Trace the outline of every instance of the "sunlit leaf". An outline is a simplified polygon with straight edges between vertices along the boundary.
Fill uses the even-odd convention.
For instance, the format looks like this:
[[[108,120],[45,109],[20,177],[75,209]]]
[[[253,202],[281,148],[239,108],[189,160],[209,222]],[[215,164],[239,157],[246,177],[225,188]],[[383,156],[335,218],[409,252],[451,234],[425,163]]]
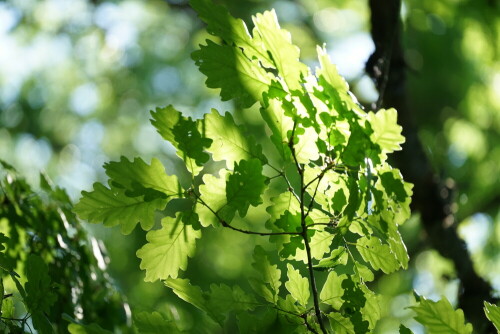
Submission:
[[[201,72],[207,76],[206,85],[210,88],[221,88],[220,94],[222,101],[227,101],[233,99],[239,102],[241,106],[247,108],[251,106],[256,102],[262,99],[262,94],[268,91],[272,84],[273,76],[269,73],[256,62],[249,59],[240,48],[233,47],[228,45],[219,45],[207,39],[207,45],[201,45],[199,50],[192,53],[192,57]]]
[[[344,293],[344,289],[342,287],[342,281],[348,277],[344,274],[339,276],[333,270],[329,274],[320,294],[320,298],[321,302],[330,305],[334,308],[339,310],[343,303],[342,297]]]
[[[113,187],[125,189],[125,195],[132,197],[144,195],[146,200],[160,197],[165,198],[169,196],[175,196],[179,194],[179,184],[176,176],[166,174],[165,168],[158,159],[153,158],[150,165],[146,164],[142,159],[138,158],[131,161],[124,157],[118,162],[109,162],[104,165],[107,174],[110,178],[110,183]]]
[[[488,302],[484,302],[484,314],[485,312],[487,318],[492,322],[496,329],[500,332],[500,307],[497,306],[489,303]]]
[[[258,274],[258,278],[257,279],[252,286],[253,289],[268,301],[273,303],[276,302],[279,289],[281,285],[281,270],[279,270],[277,265],[272,265],[269,261],[268,257],[264,249],[260,246],[256,246],[254,252],[253,257],[254,261],[252,265],[256,270]]]
[[[231,114],[227,112],[223,117],[213,108],[211,113],[205,115],[205,123],[206,135],[214,141],[208,150],[212,155],[214,161],[225,160],[228,168],[233,168],[235,162],[242,160],[249,160],[253,158],[259,159],[264,164],[268,161],[262,153],[261,147],[255,143],[254,139],[243,132],[241,127],[236,125]]]
[[[328,314],[328,316],[329,320],[332,327],[335,332],[335,333],[342,334],[356,334],[354,330],[354,327],[351,321],[347,318],[343,317],[340,313],[334,313],[336,312]]]
[[[247,27],[243,20],[232,17],[225,7],[215,4],[211,1],[207,0],[191,0],[190,4],[193,9],[195,9],[201,19],[207,23],[207,30],[209,33],[220,37],[229,44],[234,44],[244,49],[244,53],[250,60],[254,57],[258,58],[268,66],[271,60],[269,56],[259,42],[253,41],[252,37],[249,35]]]
[[[288,280],[285,284],[285,286],[290,293],[301,305],[306,306],[308,302],[310,294],[309,286],[309,282],[307,278],[303,277],[298,270],[294,268],[291,264],[287,264],[287,270]]]
[[[180,298],[185,301],[191,304],[199,309],[204,311],[208,311],[206,300],[203,295],[203,292],[200,287],[191,284],[188,279],[184,279],[176,278],[178,279],[169,278],[164,281],[165,285],[172,289],[175,294]]]
[[[374,237],[369,238],[363,237],[358,240],[356,244],[357,249],[365,261],[370,263],[374,270],[381,270],[386,273],[390,273],[398,269],[400,266],[394,255],[391,251],[389,246],[380,242],[380,240]]]
[[[484,304],[484,311],[487,317],[494,325],[496,329],[500,332],[500,307],[497,306],[489,303],[485,301]]]
[[[436,302],[421,297],[417,306],[409,307],[417,313],[416,320],[426,327],[429,334],[448,333],[467,334],[471,334],[473,330],[472,324],[465,322],[464,314],[461,309],[454,310],[448,300],[444,296],[440,301]]]
[[[75,205],[74,210],[80,218],[85,219],[92,223],[102,223],[106,226],[110,227],[120,224],[122,233],[127,234],[131,233],[137,224],[141,222],[141,227],[145,230],[151,229],[154,224],[154,216],[156,211],[164,209],[168,200],[165,198],[157,198],[146,202],[142,196],[138,197],[130,197],[125,195],[125,190],[113,188],[110,189],[99,183],[95,183],[93,191],[89,192],[83,191],[81,200]]]
[[[199,217],[201,225],[205,227],[212,225],[217,226],[219,225],[219,218],[222,219],[229,224],[235,215],[236,209],[233,207],[228,205],[226,194],[226,187],[228,171],[226,170],[220,170],[220,178],[206,173],[203,177],[204,184],[199,186],[199,191],[204,202],[197,204],[195,210]]]
[[[156,110],[150,112],[153,118],[151,122],[161,136],[172,144],[177,150],[177,155],[184,160],[189,171],[196,175],[201,170],[204,163],[208,161],[209,155],[203,151],[211,145],[212,140],[204,136],[202,122],[198,121],[194,121],[189,117],[183,116],[181,112],[177,111],[172,105],[162,108],[156,108]]]
[[[234,163],[234,171],[230,174],[226,183],[226,196],[228,204],[238,210],[241,217],[246,215],[249,205],[256,206],[262,203],[261,195],[263,192],[267,182],[267,178],[262,175],[262,166],[260,160],[256,159],[252,159],[250,160],[242,160],[238,163]]]
[[[300,49],[291,43],[291,37],[289,32],[280,28],[275,11],[271,11],[267,11],[261,14],[257,14],[253,19],[255,25],[254,36],[258,33],[265,49],[271,54],[273,62],[279,74],[284,80],[290,90],[301,89],[300,82],[301,74],[307,74],[307,67],[299,61]]]
[[[368,116],[373,132],[371,135],[371,139],[382,148],[383,153],[389,153],[401,149],[401,144],[405,142],[405,138],[401,135],[402,127],[397,124],[397,113],[395,109],[391,108],[392,109],[380,109],[377,113],[369,112]]]
[[[201,237],[201,231],[194,230],[192,226],[183,224],[180,218],[175,219],[170,217],[165,217],[162,222],[162,229],[148,232],[146,238],[149,242],[137,251],[137,255],[141,260],[140,268],[146,270],[146,274],[145,281],[153,282],[159,279],[177,278],[179,270],[186,270],[188,258],[193,256],[195,252],[196,240]]]

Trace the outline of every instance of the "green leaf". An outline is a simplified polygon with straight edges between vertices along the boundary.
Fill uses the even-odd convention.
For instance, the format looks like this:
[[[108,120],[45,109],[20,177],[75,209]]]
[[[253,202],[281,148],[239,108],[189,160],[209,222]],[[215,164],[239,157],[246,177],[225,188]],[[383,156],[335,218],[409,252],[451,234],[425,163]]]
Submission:
[[[375,237],[368,238],[364,237],[357,240],[356,247],[357,249],[365,261],[370,263],[374,270],[378,270],[380,269],[387,274],[397,270],[400,266],[394,255],[391,251],[389,246],[381,243],[379,239]]]
[[[344,247],[340,246],[331,251],[330,256],[329,256],[322,259],[320,261],[315,267],[316,268],[329,268],[334,267],[340,264],[346,265],[348,259],[348,255]]]
[[[196,212],[198,215],[202,226],[206,227],[211,225],[218,226],[220,222],[217,216],[229,224],[235,215],[236,209],[227,203],[226,192],[226,185],[228,177],[228,171],[224,169],[220,171],[220,176],[218,179],[215,175],[205,174],[203,177],[204,184],[199,186],[199,191],[204,204],[200,203],[196,205]]]
[[[150,313],[146,312],[142,312],[133,314],[134,325],[140,334],[146,334],[169,333],[180,333],[174,321],[170,319],[166,319],[163,315],[158,312],[154,312]]]
[[[201,238],[201,231],[194,230],[192,226],[183,224],[179,216],[175,219],[167,216],[162,221],[162,227],[160,230],[150,231],[146,236],[148,243],[138,250],[137,255],[141,260],[140,268],[146,270],[146,274],[145,281],[153,282],[159,279],[177,278],[179,270],[186,270],[188,258],[194,256],[196,245],[196,239]]]
[[[74,334],[111,334],[113,333],[100,327],[99,325],[95,324],[84,325],[80,324],[72,323],[68,325],[68,329],[69,333]]]
[[[201,45],[199,50],[193,52],[192,57],[201,72],[207,76],[205,83],[208,88],[221,88],[220,94],[222,101],[234,100],[243,107],[247,108],[251,106],[256,102],[262,100],[262,94],[270,89],[270,86],[275,86],[276,90],[281,88],[272,83],[273,76],[260,66],[257,61],[250,60],[240,48],[234,47],[227,45],[219,45],[207,39],[207,45]]]
[[[207,305],[211,312],[211,314],[216,316],[216,320],[223,326],[225,317],[224,315],[231,311],[241,312],[253,310],[258,304],[253,296],[246,293],[238,286],[233,286],[232,288],[224,284],[220,285],[211,284]]]
[[[309,283],[308,279],[304,277],[300,274],[299,270],[294,269],[294,268],[289,262],[287,265],[287,270],[288,280],[285,284],[285,286],[295,300],[305,307],[307,306],[310,295],[309,287]]]
[[[401,135],[402,127],[397,124],[397,111],[392,108],[388,109],[380,109],[377,113],[369,112],[368,116],[373,132],[370,136],[374,143],[378,144],[381,148],[383,153],[389,153],[401,149],[401,144],[405,142],[405,138]]]
[[[7,243],[9,240],[8,236],[7,238],[3,233],[0,233],[0,268],[8,272],[13,271],[16,265],[16,259],[12,258],[13,257],[8,256],[7,252],[4,252],[5,248],[4,243]],[[0,200],[1,202],[1,197]],[[1,307],[1,302],[0,305]]]
[[[256,246],[253,255],[254,261],[252,265],[256,270],[259,275],[256,281],[253,281],[252,288],[269,302],[274,303],[277,301],[278,294],[281,283],[281,270],[279,270],[277,265],[272,265],[269,261],[266,251],[260,246]]]
[[[371,291],[364,285],[360,284],[361,289],[363,292],[366,299],[365,303],[361,310],[362,318],[369,322],[369,330],[373,330],[381,316],[381,312],[380,307],[378,300],[377,295]]]
[[[288,132],[292,130],[293,126],[293,119],[285,114],[282,106],[282,102],[277,99],[265,99],[265,105],[260,110],[261,115],[272,133],[270,137],[271,141],[274,145],[283,161],[291,161],[292,158],[291,151],[288,145]]]
[[[406,200],[408,196],[405,188],[405,184],[402,179],[401,172],[397,169],[393,169],[386,165],[381,169],[384,172],[378,173],[381,183],[385,190],[388,196],[393,196],[394,200],[402,203]]]
[[[342,286],[343,280],[347,278],[347,275],[343,274],[339,276],[335,271],[331,271],[328,276],[326,281],[324,284],[320,294],[320,298],[321,302],[330,305],[337,310],[341,310],[340,309],[343,303],[342,297],[344,293]]]
[[[179,196],[180,188],[176,175],[167,175],[164,167],[158,159],[152,158],[151,165],[147,165],[141,158],[135,158],[133,162],[124,157],[118,162],[110,162],[104,165],[107,174],[110,178],[111,187],[122,188],[126,189],[125,194],[130,197],[135,197],[144,195],[145,200],[155,199],[159,197],[164,198],[172,196]]]
[[[327,231],[321,230],[309,229],[309,231],[314,232],[309,242],[311,250],[311,257],[315,259],[320,260],[323,258],[324,254],[330,251],[330,246],[333,239],[336,235]],[[303,250],[298,250],[295,259],[302,261],[305,263],[307,262],[307,254],[305,249],[301,249]]]
[[[27,282],[26,281],[25,288],[26,296],[25,300],[28,310],[32,311],[48,312],[50,308],[56,301],[56,295],[51,291],[50,284],[51,280],[49,275],[48,268],[42,258],[34,254],[30,254],[27,259],[25,266]]]
[[[288,190],[282,193],[277,196],[271,198],[272,205],[268,206],[266,209],[270,216],[270,221],[271,223],[281,218],[282,215],[287,211],[292,215],[296,215],[300,213],[300,203],[291,191]]]
[[[308,71],[307,67],[299,61],[300,52],[299,48],[291,43],[291,36],[289,32],[280,28],[275,11],[271,10],[257,15],[252,19],[255,25],[254,38],[256,38],[256,30],[264,47],[271,54],[273,63],[278,71],[278,75],[283,78],[290,90],[297,90],[301,89],[301,75],[306,76]]]
[[[465,323],[464,312],[460,309],[454,310],[448,300],[444,296],[440,301],[436,302],[421,297],[418,306],[409,307],[417,313],[415,319],[425,326],[429,334],[447,333],[466,334],[471,334],[473,330],[471,323]]]
[[[401,324],[399,328],[399,334],[413,334],[413,333],[410,329],[405,326]]]
[[[332,64],[327,52],[327,50],[323,47],[317,46],[318,59],[320,64],[320,68],[316,70],[316,75],[323,78],[335,91],[342,93],[348,93],[349,87],[345,79],[339,74],[336,65]]]
[[[255,57],[264,62],[267,67],[271,62],[270,57],[262,47],[261,43],[255,42],[249,34],[246,24],[241,19],[237,19],[231,16],[228,11],[224,6],[217,5],[209,0],[191,0],[190,3],[191,7],[197,12],[199,16],[207,25],[207,31],[211,34],[220,37],[230,45],[234,44],[244,49],[244,54],[250,59]]]
[[[308,164],[312,161],[319,159],[319,153],[316,143],[318,136],[316,132],[312,127],[304,128],[304,133],[297,136],[298,142],[295,142],[294,147],[296,154],[297,162],[303,164]]]
[[[267,179],[266,177],[262,175],[262,166],[260,161],[256,159],[252,159],[250,160],[241,160],[238,165],[235,161],[233,173],[229,175],[226,185],[226,196],[228,205],[238,210],[241,217],[245,216],[250,205],[257,206],[262,203],[261,195],[266,187]]]
[[[213,142],[208,151],[212,153],[212,157],[214,161],[225,160],[227,168],[233,168],[235,162],[242,160],[249,160],[253,158],[259,159],[263,164],[267,163],[267,159],[262,153],[261,145],[257,145],[252,137],[248,136],[241,130],[241,126],[236,125],[232,116],[228,111],[223,117],[213,108],[212,113],[205,115],[205,127],[207,137],[212,138]]]
[[[347,318],[343,317],[340,313],[334,313],[336,312],[328,314],[329,321],[332,328],[336,334],[356,334],[354,330],[354,326],[351,321]]]
[[[201,310],[208,312],[209,310],[206,305],[206,301],[203,295],[203,291],[197,286],[191,285],[189,279],[184,279],[176,278],[178,279],[169,278],[164,281],[166,286],[170,287],[177,296],[183,300],[191,304]]]
[[[494,325],[496,329],[500,332],[500,307],[497,306],[489,303],[485,301],[484,304],[484,311],[487,317]]]
[[[34,254],[30,254],[26,261],[25,268],[27,281],[25,285],[25,290],[26,294],[24,299],[27,309],[31,312],[34,328],[43,334],[51,334],[53,330],[51,323],[47,318],[44,313],[49,312],[50,308],[56,301],[57,297],[51,290],[50,285],[51,280],[48,272],[48,268],[42,258]]]
[[[333,116],[339,114],[344,117],[349,118],[353,117],[364,116],[365,114],[350,93],[348,83],[338,73],[336,66],[332,63],[325,48],[317,46],[317,50],[320,67],[316,72],[316,76],[318,77],[318,82],[322,87],[322,89],[326,95],[326,100],[328,100],[329,111]],[[319,96],[318,92],[314,92]]]
[[[291,295],[287,294],[286,298],[278,297],[277,304],[278,315],[286,319],[287,323],[296,324],[304,324],[298,316],[306,312],[306,308],[303,306],[297,304],[295,299]]]
[[[184,160],[189,171],[194,175],[198,174],[204,164],[209,160],[209,155],[203,149],[210,147],[212,140],[204,136],[202,122],[198,121],[194,121],[189,117],[184,117],[181,112],[177,111],[172,105],[162,108],[156,108],[156,110],[150,112],[153,118],[151,122],[161,136],[172,144],[177,150],[177,155]]]
[[[92,223],[102,223],[106,226],[110,227],[120,224],[122,233],[129,235],[139,222],[144,230],[148,230],[153,227],[155,214],[156,210],[163,210],[169,200],[162,198],[157,198],[146,202],[142,196],[138,197],[132,197],[126,196],[124,189],[118,189],[113,187],[110,189],[99,183],[94,183],[94,188],[92,192],[82,191],[82,197],[79,202],[75,205],[74,210],[81,219],[85,219]]]

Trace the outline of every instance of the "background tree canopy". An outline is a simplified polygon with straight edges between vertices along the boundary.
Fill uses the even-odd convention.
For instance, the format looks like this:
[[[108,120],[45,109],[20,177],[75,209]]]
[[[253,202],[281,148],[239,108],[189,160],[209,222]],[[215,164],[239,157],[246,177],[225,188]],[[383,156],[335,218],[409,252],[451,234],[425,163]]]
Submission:
[[[417,333],[420,327],[411,317],[412,290],[433,300],[445,295],[453,305],[461,307],[478,332],[486,322],[481,308],[484,300],[495,302],[500,290],[500,163],[500,64],[500,12],[498,2],[465,0],[366,1],[362,0],[231,1],[221,1],[234,16],[243,18],[249,25],[251,15],[274,7],[283,28],[291,32],[293,41],[301,50],[301,60],[312,67],[317,66],[316,45],[326,43],[326,49],[362,104],[368,107],[396,107],[406,140],[400,154],[393,159],[407,181],[414,183],[413,216],[401,229],[410,257],[409,269],[378,278],[372,288],[384,295],[383,318],[376,329],[380,333],[396,332],[402,320]],[[209,36],[204,25],[185,1],[117,1],[13,0],[0,3],[0,159],[9,162],[36,187],[42,169],[75,200],[97,180],[105,181],[103,162],[140,155],[146,162],[157,156],[169,170],[183,173],[173,147],[163,142],[149,122],[149,110],[172,103],[195,119],[213,107],[221,111],[232,111],[236,121],[247,123],[255,137],[266,135],[256,113],[242,111],[241,105],[220,101],[219,91],[205,88],[204,78],[189,55]],[[160,283],[146,283],[134,251],[145,242],[145,233],[137,228],[126,240],[116,229],[85,225],[93,235],[104,242],[110,259],[109,270],[118,289],[130,305],[140,310],[172,312],[187,331],[196,323],[211,326],[205,315],[180,300]],[[196,277],[196,284],[206,288],[211,282],[245,282],[251,268],[248,260],[258,239],[249,236],[217,231],[217,235],[205,235],[187,269],[187,276]]]

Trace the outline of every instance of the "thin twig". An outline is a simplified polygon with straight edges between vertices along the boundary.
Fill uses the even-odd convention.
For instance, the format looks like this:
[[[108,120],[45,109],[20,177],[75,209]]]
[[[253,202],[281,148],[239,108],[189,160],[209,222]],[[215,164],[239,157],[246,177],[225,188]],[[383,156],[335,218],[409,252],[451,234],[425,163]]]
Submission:
[[[296,127],[297,123],[295,121],[294,124],[289,142],[289,146],[298,172],[300,176],[300,199],[301,221],[301,225],[302,229],[301,234],[304,241],[307,257],[307,262],[309,273],[310,282],[314,305],[315,313],[319,325],[323,334],[327,334],[327,330],[324,326],[322,319],[321,312],[319,305],[319,299],[315,279],[311,253],[307,232],[308,232],[308,228],[306,224],[306,215],[304,207],[304,196],[305,192],[304,181],[304,175],[303,170],[298,162],[295,151],[293,140]]]
[[[307,211],[305,215],[304,219],[306,219],[310,213],[311,210],[314,203],[315,198],[319,187],[319,185],[322,179],[325,174],[324,170],[321,174],[320,178],[319,178],[315,189],[312,197],[308,206]],[[305,191],[306,189],[302,190]],[[326,172],[326,169],[325,170]],[[307,189],[307,186],[306,187]]]
[[[260,232],[241,229],[230,225],[223,219],[210,207],[196,194],[195,195],[196,197],[199,202],[199,203],[203,205],[213,213],[221,224],[224,227],[246,234],[258,235],[262,236],[283,235],[301,235],[301,232]]]

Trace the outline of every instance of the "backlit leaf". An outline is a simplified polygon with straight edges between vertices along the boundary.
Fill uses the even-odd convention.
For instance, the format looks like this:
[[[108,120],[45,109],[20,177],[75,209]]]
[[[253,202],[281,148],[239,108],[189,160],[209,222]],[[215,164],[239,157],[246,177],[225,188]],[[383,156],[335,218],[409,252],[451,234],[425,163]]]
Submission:
[[[273,76],[264,69],[255,61],[249,60],[241,49],[227,45],[219,45],[207,39],[207,45],[201,45],[199,50],[192,53],[192,57],[201,72],[207,76],[205,83],[208,88],[221,88],[220,95],[223,101],[234,99],[243,107],[247,108],[251,106],[256,102],[262,99],[262,94],[268,91],[272,84]]]
[[[496,329],[500,332],[500,307],[497,306],[489,303],[488,302],[484,302],[484,310],[487,317],[494,325]]]
[[[471,323],[465,323],[464,312],[460,309],[454,310],[448,300],[444,296],[440,301],[436,302],[421,297],[417,306],[409,307],[417,313],[416,320],[426,327],[429,334],[438,334],[442,333],[459,334],[471,334],[473,330]]]
[[[212,140],[204,136],[203,131],[203,126],[201,121],[194,121],[189,117],[183,116],[181,112],[177,111],[172,105],[162,108],[156,108],[156,110],[150,112],[153,118],[151,122],[161,136],[172,144],[177,150],[177,155],[184,160],[189,171],[195,175],[201,170],[204,163],[208,161],[209,155],[203,151],[211,145]]]
[[[342,281],[348,277],[344,274],[339,276],[333,270],[329,274],[320,294],[320,298],[321,302],[330,305],[335,309],[339,310],[343,303],[342,297],[344,293],[342,286]]]
[[[179,270],[186,270],[188,258],[193,256],[195,252],[196,240],[201,237],[201,231],[194,230],[192,226],[183,224],[179,216],[177,219],[167,216],[162,221],[162,229],[148,232],[146,239],[149,242],[137,251],[137,255],[141,260],[140,268],[146,271],[145,281],[153,282],[159,279],[177,278]]]
[[[328,314],[328,316],[329,320],[332,327],[335,332],[335,333],[342,334],[356,334],[354,330],[354,327],[351,321],[347,318],[343,317],[340,313],[334,313],[336,312]]]
[[[391,251],[389,246],[380,242],[380,240],[374,237],[369,238],[363,237],[357,241],[356,247],[359,252],[365,261],[370,263],[374,270],[378,270],[380,269],[387,274],[397,270],[400,266],[394,255]]]
[[[252,286],[257,293],[264,297],[267,301],[272,303],[276,302],[279,289],[281,285],[281,270],[279,270],[277,265],[272,265],[269,261],[266,251],[260,246],[256,246],[253,255],[254,261],[252,265],[256,270],[258,274],[258,278],[257,279]]]
[[[199,191],[204,204],[201,203],[197,204],[195,210],[199,217],[201,225],[205,227],[212,225],[217,226],[219,225],[219,218],[222,219],[229,224],[235,215],[236,209],[233,207],[228,205],[226,195],[226,187],[228,171],[226,170],[220,170],[220,178],[210,174],[205,174],[203,177],[204,184],[199,186]]]
[[[176,278],[178,279],[169,278],[164,281],[165,285],[172,289],[175,294],[180,298],[185,301],[191,304],[199,309],[207,312],[208,310],[206,303],[206,300],[200,287],[192,285],[188,279],[184,279]]]
[[[397,113],[395,109],[391,108],[392,109],[380,109],[377,113],[369,112],[368,116],[373,132],[370,137],[375,143],[379,145],[384,153],[389,153],[401,149],[401,144],[405,142],[405,138],[401,135],[402,127],[397,124]]]
[[[155,211],[164,209],[168,200],[165,198],[157,198],[146,202],[142,196],[138,197],[127,197],[123,189],[110,188],[110,189],[99,183],[95,183],[93,191],[89,192],[83,191],[81,200],[75,205],[74,210],[80,218],[85,219],[92,223],[102,223],[106,226],[110,227],[120,224],[122,233],[126,234],[130,234],[137,224],[141,222],[141,227],[145,230],[151,229],[154,224],[154,219]]]
[[[280,28],[275,11],[271,11],[267,11],[261,14],[257,14],[253,19],[255,26],[255,30],[259,35],[264,47],[272,56],[272,60],[279,74],[284,80],[290,90],[301,89],[300,80],[301,74],[307,74],[307,67],[299,61],[300,49],[291,43],[291,37],[289,32]]]
[[[296,299],[302,306],[307,306],[310,294],[309,285],[309,280],[301,275],[299,271],[292,266],[289,262],[287,265],[287,270],[288,280],[285,284],[285,286],[295,300]]]
[[[214,140],[208,151],[212,153],[212,156],[215,161],[225,160],[227,168],[233,168],[235,162],[242,160],[249,160],[253,158],[259,159],[264,164],[268,161],[263,154],[260,145],[256,144],[253,138],[248,136],[241,130],[242,128],[236,125],[231,114],[227,113],[222,117],[214,108],[210,114],[205,115],[206,136]]]
[[[158,159],[153,158],[150,165],[146,164],[142,159],[138,158],[131,161],[124,157],[118,162],[109,162],[104,165],[107,174],[110,178],[110,183],[113,187],[125,189],[125,195],[132,197],[140,196],[144,195],[146,200],[160,197],[165,198],[171,196],[178,196],[179,192],[179,184],[176,176],[166,174],[165,168]]]
[[[266,185],[267,178],[262,175],[262,166],[260,161],[256,159],[252,159],[250,160],[242,160],[238,163],[234,163],[234,171],[230,174],[226,183],[226,196],[228,205],[238,210],[241,217],[246,215],[249,205],[256,206],[262,203],[261,195],[263,192]]]

